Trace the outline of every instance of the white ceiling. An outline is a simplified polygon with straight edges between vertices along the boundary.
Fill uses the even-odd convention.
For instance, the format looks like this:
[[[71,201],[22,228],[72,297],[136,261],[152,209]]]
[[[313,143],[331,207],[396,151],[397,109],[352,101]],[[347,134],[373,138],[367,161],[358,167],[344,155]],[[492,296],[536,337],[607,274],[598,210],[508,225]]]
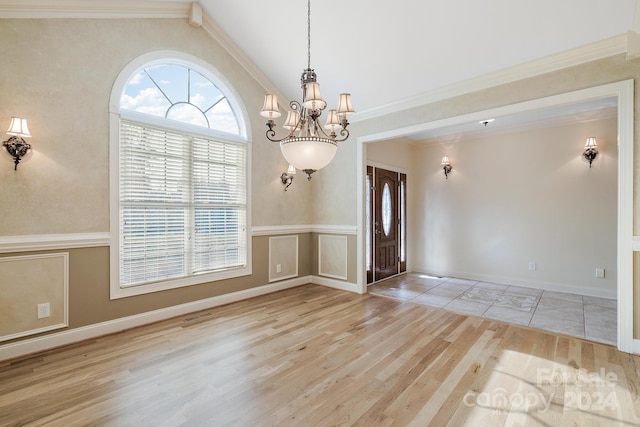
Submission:
[[[616,40],[631,30],[640,31],[640,0],[394,0],[311,0],[311,67],[315,69],[328,108],[336,108],[338,93],[350,92],[357,112],[352,121],[374,116],[389,107],[408,105],[414,100],[429,99],[429,94],[451,94],[451,87],[468,87],[464,84],[483,77],[496,78],[495,73],[545,58],[553,64],[562,53],[607,40]],[[301,100],[300,74],[307,65],[307,0],[198,0],[205,12],[286,98],[279,101],[284,108],[290,100]],[[553,115],[584,118],[587,111],[600,111],[603,115],[611,114],[611,100],[596,100],[594,104],[568,106],[547,112],[538,111],[516,117],[502,117],[483,131],[506,129],[533,121],[554,120]],[[57,4],[73,6],[104,3],[108,0],[0,0],[7,10],[33,9],[39,15],[58,12]],[[411,139],[441,138],[477,129],[477,122],[407,135]],[[151,0],[157,2],[190,3],[194,0]],[[111,0],[116,8],[126,0]]]
[[[391,104],[453,84],[626,33],[633,28],[637,0],[469,0],[463,1],[441,0],[311,0],[311,66],[316,71],[323,95],[331,108],[335,108],[339,92],[351,92],[356,111],[361,112]],[[307,64],[307,2],[303,0],[199,0],[205,11],[288,99],[300,99],[300,74]]]

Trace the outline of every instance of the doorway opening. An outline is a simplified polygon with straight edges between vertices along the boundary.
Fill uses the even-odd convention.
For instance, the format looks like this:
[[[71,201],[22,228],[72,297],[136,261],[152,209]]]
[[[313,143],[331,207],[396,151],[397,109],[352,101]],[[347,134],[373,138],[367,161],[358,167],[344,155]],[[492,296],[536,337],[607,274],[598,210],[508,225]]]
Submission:
[[[357,151],[359,184],[358,189],[358,197],[361,202],[358,207],[358,280],[359,292],[363,293],[367,292],[365,261],[368,253],[365,249],[366,231],[365,227],[366,191],[364,180],[367,163],[367,144],[374,142],[403,137],[427,131],[436,131],[453,126],[471,125],[489,117],[500,117],[520,113],[538,115],[543,112],[566,108],[585,102],[613,98],[618,110],[618,162],[617,291],[617,346],[619,350],[631,353],[640,353],[640,341],[637,337],[638,323],[634,321],[634,253],[640,251],[640,238],[634,235],[634,223],[633,219],[634,205],[633,185],[634,157],[634,83],[632,79],[522,102],[433,121],[396,128],[358,137]]]

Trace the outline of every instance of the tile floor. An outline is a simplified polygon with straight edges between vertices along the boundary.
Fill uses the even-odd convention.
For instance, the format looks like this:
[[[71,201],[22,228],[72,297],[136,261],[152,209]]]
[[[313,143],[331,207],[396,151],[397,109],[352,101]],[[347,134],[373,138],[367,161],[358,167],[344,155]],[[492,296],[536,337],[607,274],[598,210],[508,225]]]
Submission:
[[[617,325],[617,304],[615,300],[515,286],[453,278],[428,276],[423,274],[408,273],[369,286],[368,292],[374,294],[464,313],[532,327],[608,344],[616,345]]]

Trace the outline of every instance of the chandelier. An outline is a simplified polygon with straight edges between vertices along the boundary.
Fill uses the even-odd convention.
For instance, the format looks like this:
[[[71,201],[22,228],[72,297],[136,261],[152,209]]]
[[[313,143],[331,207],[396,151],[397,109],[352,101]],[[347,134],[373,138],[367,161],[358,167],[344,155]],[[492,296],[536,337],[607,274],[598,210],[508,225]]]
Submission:
[[[329,164],[337,152],[337,143],[346,140],[349,136],[347,117],[355,112],[352,105],[350,93],[340,93],[337,109],[329,109],[324,127],[319,123],[319,119],[327,105],[320,93],[320,89],[316,74],[310,65],[310,0],[308,0],[307,31],[308,50],[307,54],[308,64],[301,77],[302,103],[293,100],[289,104],[290,108],[283,127],[289,133],[282,138],[276,138],[275,123],[273,119],[281,117],[276,94],[266,94],[263,108],[260,113],[261,116],[268,118],[266,136],[271,141],[279,143],[281,151],[285,159],[297,169],[304,171],[307,175],[307,179],[311,180],[311,174]]]

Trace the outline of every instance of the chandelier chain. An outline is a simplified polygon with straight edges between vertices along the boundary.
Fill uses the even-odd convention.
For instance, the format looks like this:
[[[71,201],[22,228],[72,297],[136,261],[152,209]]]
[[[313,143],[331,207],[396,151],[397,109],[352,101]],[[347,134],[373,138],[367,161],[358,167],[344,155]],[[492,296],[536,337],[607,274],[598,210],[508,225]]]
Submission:
[[[308,0],[308,23],[307,21],[308,27],[308,32],[307,36],[308,46],[308,67],[306,68],[310,69],[310,40],[311,36],[310,23],[310,4],[311,0]]]

